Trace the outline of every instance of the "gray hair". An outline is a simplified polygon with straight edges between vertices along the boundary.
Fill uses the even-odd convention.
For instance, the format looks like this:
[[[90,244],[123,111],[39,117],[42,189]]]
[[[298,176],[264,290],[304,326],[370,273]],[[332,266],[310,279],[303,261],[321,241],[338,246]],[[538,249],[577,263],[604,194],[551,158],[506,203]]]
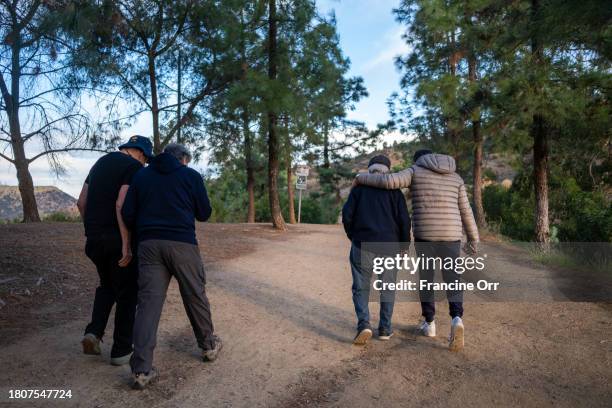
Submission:
[[[189,163],[193,157],[190,152],[184,145],[176,143],[169,143],[164,149],[164,153],[167,153],[173,156],[180,161],[186,159]]]

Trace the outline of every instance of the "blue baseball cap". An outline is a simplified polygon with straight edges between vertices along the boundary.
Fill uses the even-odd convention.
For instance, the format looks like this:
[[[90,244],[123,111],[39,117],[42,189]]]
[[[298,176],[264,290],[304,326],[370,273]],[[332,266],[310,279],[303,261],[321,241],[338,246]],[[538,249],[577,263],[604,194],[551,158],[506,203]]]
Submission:
[[[119,149],[130,148],[135,148],[141,150],[147,159],[152,159],[154,156],[152,150],[153,148],[152,143],[149,138],[143,136],[137,135],[133,135],[135,136],[130,137],[128,141],[120,146],[119,145]]]

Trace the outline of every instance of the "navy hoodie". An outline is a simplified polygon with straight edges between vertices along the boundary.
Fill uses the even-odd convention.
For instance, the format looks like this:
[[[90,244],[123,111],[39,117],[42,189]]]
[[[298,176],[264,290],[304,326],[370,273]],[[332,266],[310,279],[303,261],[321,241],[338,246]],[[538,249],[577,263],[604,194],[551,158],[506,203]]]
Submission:
[[[172,155],[165,153],[161,153],[152,160],[149,166],[139,171],[135,176],[130,186],[122,210],[122,216],[128,228],[135,231],[139,242],[154,239],[176,241],[197,244],[195,229],[195,220],[203,222],[209,219],[212,211],[203,180],[200,174],[194,170],[182,164]]]
[[[362,185],[352,187],[349,197],[342,210],[342,220],[347,237],[359,248],[362,242],[387,242],[404,243],[403,248],[410,240],[410,217],[408,212],[405,198],[400,190],[384,190]]]

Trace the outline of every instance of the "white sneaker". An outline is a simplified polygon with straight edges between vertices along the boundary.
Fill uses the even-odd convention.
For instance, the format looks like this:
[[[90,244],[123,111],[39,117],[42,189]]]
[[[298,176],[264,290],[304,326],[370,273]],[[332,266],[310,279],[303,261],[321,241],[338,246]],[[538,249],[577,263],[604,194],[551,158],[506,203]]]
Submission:
[[[112,357],[110,363],[114,366],[120,366],[128,364],[132,355],[132,352],[120,357]]]
[[[435,321],[429,322],[427,322],[424,318],[419,326],[419,330],[424,336],[429,337],[435,337],[436,335],[436,328]]]
[[[464,347],[464,326],[461,317],[456,317],[452,319],[451,326],[451,333],[449,337],[449,351],[461,351]]]

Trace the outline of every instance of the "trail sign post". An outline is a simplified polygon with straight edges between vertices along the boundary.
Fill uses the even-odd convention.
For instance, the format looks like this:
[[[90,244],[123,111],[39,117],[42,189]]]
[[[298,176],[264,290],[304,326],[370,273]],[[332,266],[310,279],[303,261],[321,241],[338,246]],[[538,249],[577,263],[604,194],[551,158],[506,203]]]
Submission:
[[[298,225],[301,221],[301,213],[302,191],[307,189],[307,179],[309,172],[309,166],[301,165],[296,167],[296,188],[298,191]]]

